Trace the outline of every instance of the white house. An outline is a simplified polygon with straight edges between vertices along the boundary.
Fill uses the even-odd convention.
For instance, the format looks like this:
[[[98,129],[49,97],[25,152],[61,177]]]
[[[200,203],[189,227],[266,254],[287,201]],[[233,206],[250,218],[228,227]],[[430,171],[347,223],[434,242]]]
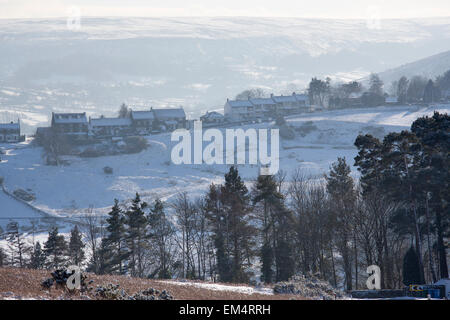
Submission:
[[[152,110],[148,111],[131,111],[130,115],[133,128],[134,131],[139,134],[150,134],[153,129],[153,125],[155,118],[155,116]]]
[[[186,115],[183,108],[182,107],[178,108],[156,109],[152,108],[151,110],[154,114],[155,119],[161,124],[165,126],[167,130],[174,130],[178,128],[186,128]]]
[[[88,134],[89,127],[88,122],[86,117],[86,113],[52,113],[52,118],[51,125],[52,129],[56,132],[78,140],[87,138]]]
[[[252,117],[254,119],[259,119],[263,118],[267,116],[275,115],[276,111],[276,102],[271,98],[252,98],[254,99],[250,99],[250,101],[253,105],[253,109],[249,111],[253,114]]]
[[[278,115],[285,115],[310,111],[311,109],[308,95],[304,94],[296,94],[295,92],[289,96],[275,96],[271,94],[270,98],[256,98],[245,100],[230,100],[228,99],[224,106],[224,116],[232,121],[255,120],[261,118],[274,117]]]
[[[20,123],[19,121],[16,123],[0,123],[0,142],[4,142],[13,143],[23,141],[25,137],[20,135]]]
[[[248,119],[253,118],[253,104],[248,100],[230,100],[228,98],[224,106],[224,114],[225,118],[229,119],[232,121],[239,121]]]

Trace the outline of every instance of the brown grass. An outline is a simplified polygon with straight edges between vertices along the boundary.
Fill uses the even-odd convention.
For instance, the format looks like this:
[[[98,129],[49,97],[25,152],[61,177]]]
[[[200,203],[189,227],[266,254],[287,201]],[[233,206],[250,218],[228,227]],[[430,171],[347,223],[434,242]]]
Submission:
[[[219,291],[196,287],[188,285],[179,285],[171,283],[162,283],[157,280],[134,278],[125,276],[105,275],[98,275],[87,273],[88,281],[93,280],[94,282],[88,286],[94,289],[100,285],[105,285],[109,283],[118,284],[130,295],[150,287],[160,290],[168,290],[175,299],[186,300],[272,300],[305,299],[299,296],[287,295],[245,294],[236,292],[226,291]],[[93,291],[84,294],[76,293],[69,293],[66,289],[53,286],[51,289],[45,289],[41,287],[41,282],[50,276],[49,270],[39,270],[12,268],[0,268],[0,300],[9,298],[24,299],[96,299],[95,295]]]

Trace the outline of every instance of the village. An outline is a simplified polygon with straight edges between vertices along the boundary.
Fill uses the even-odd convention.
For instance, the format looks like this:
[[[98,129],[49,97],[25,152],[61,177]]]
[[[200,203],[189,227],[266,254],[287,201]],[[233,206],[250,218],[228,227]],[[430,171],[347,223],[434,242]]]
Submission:
[[[187,119],[183,107],[162,109],[152,108],[148,110],[136,110],[128,109],[126,113],[117,117],[106,117],[92,118],[83,113],[58,113],[52,112],[50,127],[37,127],[35,137],[42,138],[54,134],[68,138],[70,142],[83,142],[99,140],[115,139],[128,136],[157,134],[163,132],[168,132],[181,128],[190,129],[193,125],[193,119]],[[291,95],[281,96],[271,95],[267,98],[250,98],[246,100],[227,100],[224,106],[223,114],[216,111],[208,111],[200,117],[204,127],[230,126],[239,124],[268,121],[285,116],[310,112],[316,109],[310,102],[307,94],[297,94],[295,92]],[[25,135],[21,135],[20,120],[15,122],[0,124],[0,142],[17,143],[25,140]]]

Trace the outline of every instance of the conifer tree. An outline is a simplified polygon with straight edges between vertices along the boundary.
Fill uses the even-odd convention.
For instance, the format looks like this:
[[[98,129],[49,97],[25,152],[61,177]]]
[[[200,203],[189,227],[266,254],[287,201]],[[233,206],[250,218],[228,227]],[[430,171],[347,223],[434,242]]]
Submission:
[[[108,218],[106,219],[107,227],[106,225],[107,234],[102,244],[103,250],[112,250],[110,262],[108,269],[113,273],[124,274],[126,270],[125,271],[124,263],[127,258],[127,255],[125,239],[125,218],[123,212],[119,206],[118,200],[114,199],[115,203],[111,210],[108,214]],[[107,253],[103,252],[103,256]]]
[[[144,277],[144,256],[148,238],[147,235],[147,226],[148,222],[144,211],[147,206],[147,203],[141,201],[139,194],[137,192],[136,195],[132,202],[131,208],[125,213],[126,241],[130,256],[129,267],[132,276],[140,277]]]
[[[403,282],[406,286],[413,284],[422,284],[424,283],[422,279],[421,273],[421,269],[417,253],[412,246],[407,252],[404,257],[403,266]]]
[[[336,223],[337,247],[342,257],[345,276],[346,290],[352,290],[352,249],[349,242],[353,240],[353,232],[354,230],[352,226],[356,197],[353,180],[350,175],[351,171],[344,158],[339,158],[336,162],[332,164],[329,174],[325,176],[327,190],[331,198],[332,209],[334,214],[334,219]]]
[[[225,223],[224,230],[225,249],[230,253],[231,263],[231,281],[236,282],[244,282],[248,281],[248,276],[244,270],[244,266],[249,264],[255,253],[253,249],[255,245],[255,238],[256,230],[254,226],[250,224],[251,217],[250,212],[250,196],[247,188],[241,178],[237,169],[233,165],[227,174],[225,174],[225,183],[221,189],[222,201],[225,209],[223,218]]]
[[[37,241],[34,246],[33,251],[31,255],[30,266],[33,269],[43,269],[45,266],[45,262],[46,258],[45,253],[42,249],[41,245],[39,241]]]
[[[57,227],[53,227],[49,232],[48,238],[44,245],[44,250],[46,257],[46,267],[51,269],[55,269],[63,267],[66,262],[66,258],[65,254],[67,251],[67,244],[64,236],[59,234]]]
[[[82,240],[82,235],[79,230],[77,226],[75,224],[75,226],[71,231],[68,249],[68,256],[71,264],[79,266],[81,265],[85,258],[85,254],[84,249],[85,245]]]

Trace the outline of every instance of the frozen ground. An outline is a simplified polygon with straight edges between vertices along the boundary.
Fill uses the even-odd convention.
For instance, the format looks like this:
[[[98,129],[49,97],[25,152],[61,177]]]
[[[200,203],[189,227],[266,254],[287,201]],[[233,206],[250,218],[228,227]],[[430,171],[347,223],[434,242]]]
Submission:
[[[65,216],[79,215],[91,210],[99,213],[106,212],[116,198],[123,202],[129,201],[138,191],[146,201],[151,201],[158,197],[170,201],[178,192],[187,191],[192,198],[202,195],[211,183],[222,183],[223,175],[228,169],[228,165],[174,165],[170,160],[170,153],[174,143],[170,141],[170,134],[162,134],[148,137],[150,148],[138,154],[102,157],[96,158],[69,158],[70,165],[57,167],[44,165],[41,148],[32,146],[30,142],[14,145],[0,145],[5,154],[1,155],[0,176],[4,177],[4,185],[10,191],[20,188],[32,190],[36,196],[33,205],[54,215]],[[431,115],[434,110],[448,113],[450,109],[448,105],[429,107],[383,107],[367,109],[352,109],[324,112],[292,117],[287,122],[293,126],[298,127],[310,120],[317,129],[302,137],[298,132],[294,140],[280,140],[280,169],[290,174],[297,169],[303,170],[306,174],[319,175],[327,172],[331,163],[338,157],[346,157],[350,165],[357,152],[353,145],[354,140],[359,133],[369,133],[381,137],[389,132],[407,129],[416,118],[427,114]],[[0,193],[0,217],[12,216],[19,217],[37,214],[25,206]],[[258,166],[247,165],[238,167],[245,180],[250,183],[258,175]],[[102,172],[105,166],[113,167],[113,175],[107,175]],[[273,125],[265,123],[254,126],[262,128]],[[355,178],[358,172],[352,167]]]

